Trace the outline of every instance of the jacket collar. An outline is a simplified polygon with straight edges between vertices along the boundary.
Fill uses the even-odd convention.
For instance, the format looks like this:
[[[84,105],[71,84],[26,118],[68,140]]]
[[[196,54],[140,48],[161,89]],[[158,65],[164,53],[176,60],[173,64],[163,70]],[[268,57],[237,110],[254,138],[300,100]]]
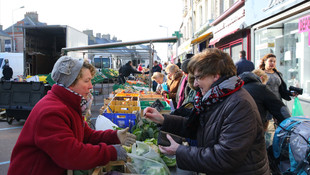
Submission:
[[[81,102],[81,98],[80,96],[73,93],[67,90],[63,87],[56,84],[54,85],[53,85],[51,90],[65,105],[69,106],[79,113],[81,116],[81,108],[80,104]]]

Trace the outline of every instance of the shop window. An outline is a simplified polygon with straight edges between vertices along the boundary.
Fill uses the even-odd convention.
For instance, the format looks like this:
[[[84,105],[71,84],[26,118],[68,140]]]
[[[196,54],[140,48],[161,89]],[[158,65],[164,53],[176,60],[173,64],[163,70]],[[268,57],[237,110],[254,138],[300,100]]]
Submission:
[[[230,56],[230,47],[225,47],[227,48],[223,48],[223,51],[229,54]]]
[[[239,57],[239,54],[242,49],[242,43],[238,43],[236,44],[231,46],[231,56],[235,64],[240,58]]]
[[[260,60],[265,54],[272,53],[276,55],[277,59],[276,66],[279,71],[283,74],[283,78],[286,83],[288,87],[291,86],[299,87],[304,89],[304,94],[299,97],[305,100],[310,100],[310,69],[308,68],[310,63],[310,53],[309,36],[309,32],[298,32],[298,19],[303,16],[292,18],[285,21],[280,22],[255,32],[255,44],[254,49],[255,65],[256,69],[260,64]]]

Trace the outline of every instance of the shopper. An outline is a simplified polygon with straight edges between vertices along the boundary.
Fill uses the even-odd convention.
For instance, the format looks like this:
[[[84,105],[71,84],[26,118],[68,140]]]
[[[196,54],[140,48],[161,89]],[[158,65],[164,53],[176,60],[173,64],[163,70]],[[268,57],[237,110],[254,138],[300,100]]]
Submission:
[[[183,103],[191,89],[189,86],[188,81],[188,71],[187,66],[190,59],[185,59],[187,60],[184,60],[181,66],[181,69],[183,73],[183,75],[179,84],[176,96],[176,100],[177,104],[176,108],[179,108]]]
[[[176,155],[177,164],[179,168],[192,171],[204,173],[209,175],[216,174],[249,174],[270,175],[264,139],[264,131],[257,107],[254,100],[246,90],[242,88],[243,81],[236,76],[236,68],[230,56],[226,53],[218,49],[207,49],[200,53],[195,55],[188,64],[189,73],[194,75],[195,78],[194,85],[200,88],[201,92],[198,92],[195,99],[195,108],[194,115],[188,118],[172,115],[161,115],[156,109],[149,107],[144,110],[145,117],[161,125],[161,130],[182,136],[186,138],[197,139],[197,146],[189,146],[181,145],[175,142],[170,135],[166,135],[171,144],[169,147],[160,146],[161,153],[172,155]]]
[[[264,79],[263,77],[267,77],[267,81],[269,79],[268,78],[265,72],[259,69],[254,71],[254,72],[261,75],[260,77],[253,73],[251,72],[245,72],[240,75],[240,77],[245,83],[243,87],[244,88],[248,91],[255,101],[258,107],[265,131],[267,131],[269,120],[267,120],[267,112],[270,112],[274,117],[277,124],[281,123],[285,119],[290,117],[290,113],[286,105],[269,89],[266,85],[262,83],[261,77]],[[260,70],[262,72],[257,72]]]
[[[240,59],[237,63],[236,61],[237,75],[239,75],[244,72],[249,72],[253,70],[254,70],[254,64],[250,61],[246,59],[246,52],[243,50],[239,52],[239,55]]]
[[[164,91],[163,90],[163,95],[166,96],[173,101],[173,106],[176,107],[177,105],[176,97],[178,88],[182,77],[183,75],[182,71],[179,69],[177,65],[173,64],[169,64],[165,70],[167,74],[167,84],[169,91],[170,92]]]
[[[68,170],[85,170],[106,164],[110,161],[127,159],[127,154],[120,144],[129,145],[135,143],[135,136],[127,132],[127,129],[116,131],[111,130],[101,131],[96,131],[90,128],[85,121],[84,116],[88,109],[90,101],[87,98],[91,88],[93,88],[91,80],[95,73],[95,68],[86,61],[66,56],[63,56],[57,60],[52,71],[51,76],[56,83],[48,93],[34,107],[24,125],[12,153],[8,175],[27,174],[62,175]]]
[[[162,83],[166,83],[167,79],[164,74],[163,74],[159,72],[155,72],[151,78],[153,82],[154,80],[157,84],[156,91],[154,91],[158,94],[161,94],[163,90],[164,90],[162,85],[164,84]]]

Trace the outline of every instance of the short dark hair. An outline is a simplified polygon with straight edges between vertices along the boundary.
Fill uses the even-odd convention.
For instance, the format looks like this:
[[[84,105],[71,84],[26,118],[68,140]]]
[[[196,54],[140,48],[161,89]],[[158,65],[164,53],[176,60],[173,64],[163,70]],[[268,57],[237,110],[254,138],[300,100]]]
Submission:
[[[204,50],[204,51],[193,56],[188,64],[187,68],[189,73],[194,75],[195,70],[196,71],[201,72],[203,76],[210,75],[215,75],[219,74],[221,76],[225,76],[230,77],[236,75],[236,68],[234,63],[231,57],[225,52],[219,49],[213,48],[208,48]]]
[[[246,56],[246,52],[243,50],[241,51],[240,52],[241,56],[244,57]]]

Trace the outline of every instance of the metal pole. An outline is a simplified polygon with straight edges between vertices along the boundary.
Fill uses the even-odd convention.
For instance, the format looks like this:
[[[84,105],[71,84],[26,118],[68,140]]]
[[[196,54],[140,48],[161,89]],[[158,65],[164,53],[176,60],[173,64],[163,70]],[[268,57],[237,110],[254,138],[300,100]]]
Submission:
[[[12,29],[12,37],[13,35],[12,42],[12,52],[15,53],[15,40],[14,31],[15,33],[14,29],[15,31],[14,27],[15,23],[14,22],[14,11],[16,11],[16,10],[24,8],[24,6],[22,6],[16,9],[13,9],[12,12],[12,24],[13,22]]]
[[[151,91],[152,86],[152,82],[151,78],[153,74],[152,68],[153,66],[153,55],[154,57],[153,52],[152,46],[153,47],[152,41],[150,41],[150,51],[149,49],[150,53],[150,57],[149,62],[150,60],[149,67],[149,91]]]
[[[15,26],[14,21],[14,14],[13,16],[14,10],[12,10],[12,24],[13,22],[12,29],[12,37],[13,35],[12,40],[12,52],[15,53],[15,48],[14,35],[14,24]]]

